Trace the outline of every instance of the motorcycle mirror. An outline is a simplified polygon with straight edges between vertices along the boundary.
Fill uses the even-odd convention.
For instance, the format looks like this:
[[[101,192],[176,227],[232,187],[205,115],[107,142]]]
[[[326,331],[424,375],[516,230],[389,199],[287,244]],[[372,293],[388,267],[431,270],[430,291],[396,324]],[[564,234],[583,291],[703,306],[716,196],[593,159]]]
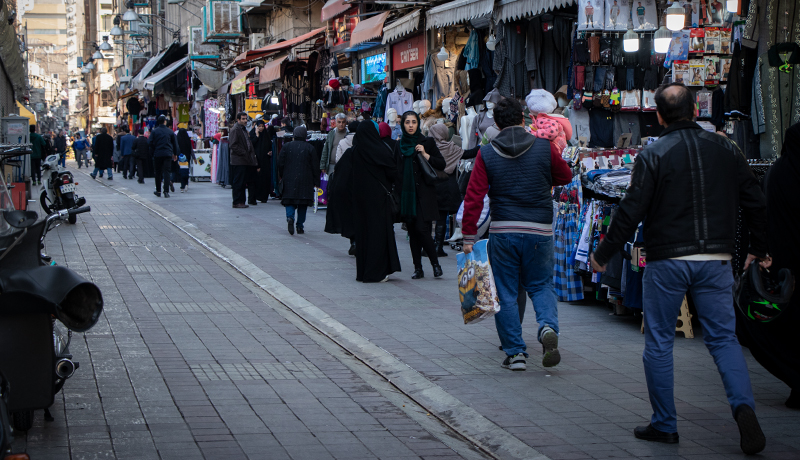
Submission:
[[[29,211],[15,210],[13,211],[4,211],[3,216],[7,223],[14,228],[26,228],[35,224],[38,218],[38,214],[34,211]]]

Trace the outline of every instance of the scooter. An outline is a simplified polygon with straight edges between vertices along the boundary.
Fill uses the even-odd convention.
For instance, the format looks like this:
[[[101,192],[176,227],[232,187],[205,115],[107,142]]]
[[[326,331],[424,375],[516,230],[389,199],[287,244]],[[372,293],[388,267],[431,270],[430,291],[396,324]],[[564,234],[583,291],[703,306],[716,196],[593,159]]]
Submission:
[[[46,158],[42,164],[42,174],[43,190],[40,196],[40,205],[45,212],[51,213],[57,211],[78,208],[84,205],[86,202],[85,198],[77,196],[77,187],[78,183],[74,181],[72,173],[58,165],[59,155],[51,155]],[[76,224],[77,215],[74,213],[69,215],[67,219],[70,224]]]
[[[40,221],[36,212],[15,210],[4,179],[0,177],[0,310],[0,369],[5,387],[0,384],[0,391],[6,403],[11,425],[16,430],[27,431],[33,424],[35,410],[49,408],[66,380],[73,375],[78,366],[68,350],[72,331],[85,332],[95,325],[103,310],[102,294],[97,286],[65,267],[54,265],[50,257],[42,252],[47,232],[71,216],[90,211],[89,207],[57,210]],[[45,419],[53,420],[46,410]],[[0,415],[0,421],[4,420],[5,413]],[[0,451],[0,459],[7,453]],[[0,431],[8,429],[0,426]]]

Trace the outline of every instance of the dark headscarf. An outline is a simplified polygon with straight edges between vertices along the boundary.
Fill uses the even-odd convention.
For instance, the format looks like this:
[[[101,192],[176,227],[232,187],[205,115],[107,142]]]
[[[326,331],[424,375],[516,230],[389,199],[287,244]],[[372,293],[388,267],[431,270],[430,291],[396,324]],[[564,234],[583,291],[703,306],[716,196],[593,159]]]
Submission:
[[[368,156],[385,153],[391,155],[386,144],[381,141],[378,129],[373,121],[366,121],[358,124],[355,136],[353,140],[353,149],[360,151],[363,156]]]
[[[296,128],[295,128],[293,132],[293,138],[296,140],[300,140],[305,141],[307,136],[307,130],[305,126],[300,126]]]
[[[402,132],[402,135],[398,143],[400,152],[403,158],[403,169],[402,190],[400,204],[401,215],[411,217],[416,216],[416,188],[414,176],[413,161],[416,146],[423,142],[425,137],[421,132],[420,116],[415,112],[411,111],[407,111],[402,115],[400,120]],[[405,124],[405,120],[410,117],[414,117],[417,121],[418,125],[415,133],[411,134],[406,131]]]
[[[185,155],[187,159],[191,159],[192,149],[191,142],[186,129],[180,128],[176,136],[179,149],[181,153]]]
[[[356,133],[357,131],[357,129],[360,123],[359,121],[351,121],[347,126],[348,132],[351,133]]]
[[[381,138],[384,138],[391,137],[392,130],[390,126],[386,123],[384,122],[380,122],[379,125],[379,133]]]

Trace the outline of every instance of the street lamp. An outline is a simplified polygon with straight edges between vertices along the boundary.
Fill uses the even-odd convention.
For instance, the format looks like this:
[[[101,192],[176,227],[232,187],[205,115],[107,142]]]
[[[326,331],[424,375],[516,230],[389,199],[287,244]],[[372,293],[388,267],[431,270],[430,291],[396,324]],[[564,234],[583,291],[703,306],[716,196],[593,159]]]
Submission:
[[[118,15],[114,18],[113,22],[114,26],[110,31],[110,35],[115,37],[123,35],[123,31],[120,26],[121,22],[121,19],[119,15]]]
[[[683,7],[679,5],[676,0],[670,7],[666,9],[666,25],[669,30],[676,31],[680,30],[684,27],[685,19],[685,11]]]
[[[91,59],[84,65],[84,69],[88,69],[90,71],[95,69],[95,65],[93,63]]]
[[[134,5],[132,1],[128,1],[126,5],[127,9],[123,16],[122,15],[122,20],[127,22],[140,21],[139,15],[133,10]]]
[[[103,36],[103,41],[99,46],[99,50],[104,51],[112,51],[113,49],[109,42],[108,43],[109,36]]]

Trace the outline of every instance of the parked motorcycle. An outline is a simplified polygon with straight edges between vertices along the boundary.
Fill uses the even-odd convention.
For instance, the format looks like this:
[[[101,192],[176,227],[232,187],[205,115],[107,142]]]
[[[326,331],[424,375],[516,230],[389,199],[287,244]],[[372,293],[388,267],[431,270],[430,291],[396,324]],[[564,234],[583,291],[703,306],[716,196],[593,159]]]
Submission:
[[[0,372],[3,376],[0,391],[7,404],[11,427],[25,432],[33,426],[34,410],[49,408],[66,380],[73,375],[78,366],[68,349],[72,331],[85,332],[97,323],[103,308],[102,294],[96,285],[84,279],[68,268],[52,264],[50,257],[42,252],[46,234],[61,222],[81,213],[90,211],[89,207],[56,210],[40,221],[36,212],[15,210],[4,178],[0,176],[0,283]],[[0,425],[0,432],[7,431],[7,427]],[[47,410],[44,417],[52,420]],[[0,459],[7,453],[0,450]],[[4,161],[0,153],[0,167]],[[1,423],[5,414],[0,414]]]
[[[46,212],[51,213],[60,210],[66,210],[82,207],[86,202],[85,198],[77,196],[77,185],[72,174],[66,168],[60,167],[58,163],[59,155],[50,155],[42,162],[42,180],[43,190],[40,196],[40,202],[42,209]],[[77,216],[73,213],[68,216],[68,222],[75,225]]]

